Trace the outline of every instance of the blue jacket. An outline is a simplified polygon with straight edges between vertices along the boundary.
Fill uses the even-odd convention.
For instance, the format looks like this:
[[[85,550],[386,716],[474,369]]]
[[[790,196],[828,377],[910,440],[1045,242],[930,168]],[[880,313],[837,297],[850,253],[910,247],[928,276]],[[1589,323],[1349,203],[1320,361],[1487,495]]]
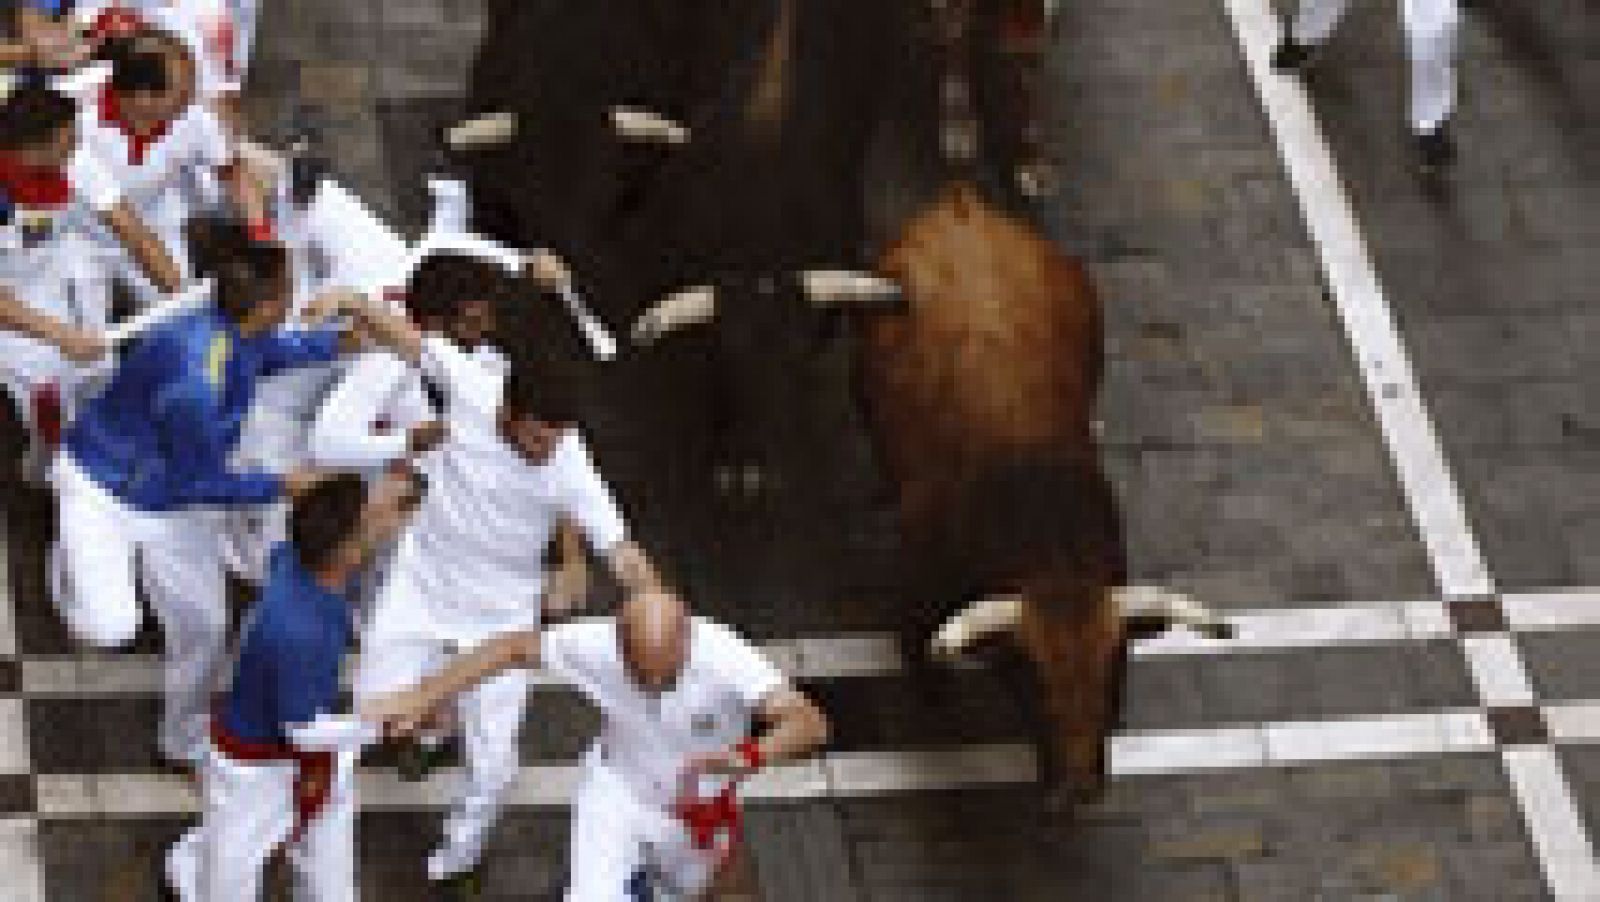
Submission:
[[[283,482],[276,474],[232,472],[229,461],[260,379],[286,369],[330,361],[337,355],[340,330],[277,331],[246,339],[214,308],[206,307],[158,325],[133,345],[101,392],[83,406],[64,439],[67,452],[89,476],[123,502],[142,511],[166,511],[196,505],[263,504],[279,498]]]
[[[340,699],[340,664],[354,640],[352,599],[349,594],[333,592],[317,583],[300,563],[292,547],[286,543],[275,548],[270,561],[268,579],[249,617],[232,686],[224,696],[219,714],[224,731],[240,740],[256,743],[289,743],[288,728],[315,720],[319,714],[332,713]]]

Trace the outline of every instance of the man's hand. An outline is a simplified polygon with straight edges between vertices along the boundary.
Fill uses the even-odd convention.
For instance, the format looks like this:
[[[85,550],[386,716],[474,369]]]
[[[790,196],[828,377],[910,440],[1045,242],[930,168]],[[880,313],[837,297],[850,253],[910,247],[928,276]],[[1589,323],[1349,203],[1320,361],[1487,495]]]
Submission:
[[[571,273],[569,268],[559,256],[549,250],[538,250],[524,257],[523,262],[526,276],[548,288],[557,288],[571,281]]]
[[[756,771],[736,747],[721,751],[692,757],[685,765],[682,774],[682,782],[686,789],[693,789],[697,780],[702,777],[723,777],[735,780],[741,780],[753,775]]]
[[[342,316],[358,314],[366,309],[367,299],[361,292],[345,289],[335,289],[325,292],[312,299],[301,312],[301,320],[308,325],[317,325]]]
[[[107,342],[102,335],[82,329],[71,328],[64,331],[57,339],[55,343],[62,354],[74,363],[85,364],[92,364],[104,358],[108,351]]]
[[[312,468],[301,468],[293,471],[283,477],[284,491],[290,498],[298,498],[305,494],[332,475],[329,471]]]
[[[435,721],[440,706],[418,687],[358,704],[358,714],[360,719],[380,729],[386,738],[395,739],[414,735]]]
[[[438,421],[431,421],[412,426],[408,433],[407,454],[412,459],[418,458],[430,452],[444,441],[449,435],[448,425]]]

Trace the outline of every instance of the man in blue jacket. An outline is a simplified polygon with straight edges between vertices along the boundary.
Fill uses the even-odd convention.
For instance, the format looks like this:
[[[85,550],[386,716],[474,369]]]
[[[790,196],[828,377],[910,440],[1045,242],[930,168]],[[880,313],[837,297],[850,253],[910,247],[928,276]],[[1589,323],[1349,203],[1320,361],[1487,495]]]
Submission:
[[[259,380],[278,371],[331,360],[342,348],[343,330],[286,331],[280,327],[289,307],[287,260],[282,245],[254,241],[242,224],[202,218],[190,224],[197,263],[214,284],[212,303],[156,326],[130,349],[103,390],[85,404],[68,432],[52,476],[60,507],[55,567],[57,606],[75,636],[96,646],[115,649],[134,639],[141,617],[135,586],[136,560],[146,593],[163,629],[167,651],[166,708],[160,736],[162,754],[173,763],[193,764],[204,745],[208,680],[221,660],[227,623],[219,508],[264,504],[297,495],[320,478],[309,469],[287,474],[233,470],[229,461]]]
[[[299,881],[301,902],[355,902],[353,770],[358,742],[318,742],[314,724],[325,728],[340,699],[340,665],[354,638],[355,585],[378,549],[388,547],[420,500],[423,484],[413,473],[391,473],[371,484],[355,473],[331,477],[295,501],[290,519],[290,539],[272,552],[267,581],[244,629],[233,684],[214,712],[202,776],[203,820],[173,847],[167,859],[167,880],[182,902],[255,902],[260,898],[263,868],[275,850],[286,844]]]

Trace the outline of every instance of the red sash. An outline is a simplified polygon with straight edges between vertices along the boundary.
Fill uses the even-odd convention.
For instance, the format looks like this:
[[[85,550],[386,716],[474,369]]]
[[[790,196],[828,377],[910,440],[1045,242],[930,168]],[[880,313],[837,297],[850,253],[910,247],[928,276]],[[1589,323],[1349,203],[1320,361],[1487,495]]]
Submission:
[[[306,752],[285,743],[269,743],[248,741],[235,736],[226,729],[218,715],[212,718],[211,739],[217,750],[226,757],[236,761],[264,763],[273,762],[292,762],[296,767],[294,788],[297,823],[289,841],[294,842],[300,838],[311,821],[316,818],[330,797],[335,773],[336,757],[331,751]]]
[[[701,851],[711,851],[717,848],[719,837],[726,836],[728,840],[725,852],[730,858],[742,835],[742,815],[737,798],[737,785],[730,785],[712,799],[686,801],[681,800],[673,804],[672,812],[683,824],[695,848]]]

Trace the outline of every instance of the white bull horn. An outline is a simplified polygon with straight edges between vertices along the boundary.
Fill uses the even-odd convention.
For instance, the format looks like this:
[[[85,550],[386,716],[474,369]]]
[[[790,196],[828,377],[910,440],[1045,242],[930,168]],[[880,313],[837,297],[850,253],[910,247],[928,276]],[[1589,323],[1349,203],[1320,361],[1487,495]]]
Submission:
[[[867,304],[895,302],[901,295],[901,287],[892,280],[868,273],[845,270],[811,270],[801,273],[801,280],[808,297],[814,304],[826,306],[856,303]]]
[[[459,123],[445,130],[445,141],[451,149],[460,150],[497,146],[507,143],[515,137],[518,127],[518,116],[513,112],[496,112],[481,115]]]
[[[639,345],[652,344],[669,333],[684,327],[708,322],[716,316],[716,290],[709,286],[697,286],[674,293],[664,298],[638,318],[632,326],[631,333],[634,342]]]
[[[1125,622],[1149,624],[1163,630],[1183,625],[1212,638],[1230,638],[1234,627],[1213,611],[1189,595],[1157,586],[1127,586],[1115,590],[1113,597]]]
[[[1024,598],[1016,595],[1000,595],[987,597],[971,603],[949,619],[939,628],[931,641],[931,651],[936,658],[951,661],[959,658],[986,638],[1015,630],[1019,624],[1023,613]]]

